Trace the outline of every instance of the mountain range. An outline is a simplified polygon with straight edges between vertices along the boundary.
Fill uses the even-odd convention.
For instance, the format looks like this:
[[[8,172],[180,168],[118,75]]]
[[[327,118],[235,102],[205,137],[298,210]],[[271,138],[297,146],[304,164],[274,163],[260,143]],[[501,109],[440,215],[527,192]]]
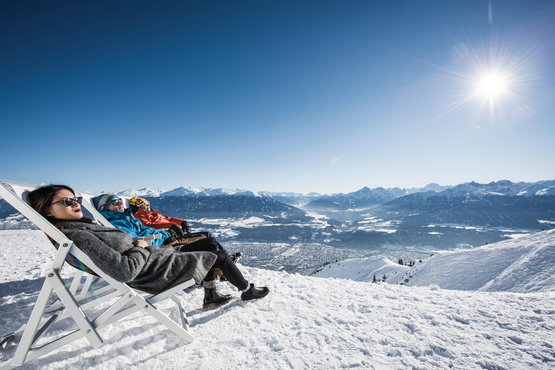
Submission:
[[[495,182],[487,184],[481,184],[474,182],[466,183],[454,186],[442,186],[435,184],[430,184],[423,188],[402,189],[398,188],[381,188],[370,189],[366,187],[353,193],[321,196],[308,203],[305,208],[310,209],[343,210],[361,208],[385,204],[389,202],[393,204],[405,204],[418,203],[432,198],[431,202],[441,202],[445,203],[458,202],[470,198],[478,199],[488,195],[513,196],[540,196],[555,195],[555,180],[530,183],[521,182],[516,183],[506,180]]]
[[[503,180],[486,184],[471,182],[453,186],[430,184],[423,188],[364,188],[351,193],[330,195],[289,193],[256,192],[234,189],[179,188],[168,191],[149,189],[130,189],[116,193],[122,196],[140,195],[148,199],[154,209],[159,209],[162,213],[189,220],[195,229],[211,229],[224,240],[241,242],[296,243],[319,243],[326,246],[362,250],[378,250],[386,246],[418,246],[427,248],[448,249],[463,245],[482,245],[510,238],[512,234],[555,228],[555,180],[530,183]],[[0,200],[0,228],[13,228],[15,218],[6,219],[16,211],[4,202]],[[236,221],[231,228],[229,220],[247,220],[247,223]]]
[[[449,187],[432,183],[423,188],[414,188],[404,189],[396,187],[394,188],[387,188],[380,187],[372,189],[365,187],[355,192],[344,194],[326,195],[320,196],[306,204],[305,208],[312,210],[332,210],[330,209],[341,210],[356,209],[369,207],[374,205],[378,205],[415,193],[431,192],[433,193],[442,191],[449,188]]]

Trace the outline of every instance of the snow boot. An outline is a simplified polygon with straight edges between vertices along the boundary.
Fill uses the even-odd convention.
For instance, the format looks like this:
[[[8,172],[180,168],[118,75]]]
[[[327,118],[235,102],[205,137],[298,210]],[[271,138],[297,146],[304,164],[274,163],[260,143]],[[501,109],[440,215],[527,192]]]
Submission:
[[[265,287],[258,288],[253,285],[255,284],[250,284],[248,288],[241,293],[241,299],[244,301],[262,298],[266,296],[269,292],[269,288]]]
[[[217,292],[216,288],[204,288],[205,294],[204,296],[203,309],[207,310],[223,305],[227,303],[232,299],[231,295],[221,295]]]

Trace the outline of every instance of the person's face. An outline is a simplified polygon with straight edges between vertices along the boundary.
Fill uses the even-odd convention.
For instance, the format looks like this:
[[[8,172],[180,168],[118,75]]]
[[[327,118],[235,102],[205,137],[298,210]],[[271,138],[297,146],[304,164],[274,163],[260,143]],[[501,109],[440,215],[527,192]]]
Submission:
[[[57,193],[52,202],[50,206],[47,210],[47,215],[55,218],[61,220],[68,220],[68,221],[81,219],[83,216],[81,209],[81,205],[77,202],[76,197],[72,192],[66,189],[60,189]],[[73,200],[70,206],[65,205],[71,201],[69,200]]]
[[[110,203],[109,209],[107,210],[112,211],[124,211],[124,206],[122,201],[118,198],[114,198]]]
[[[140,205],[140,208],[148,212],[150,212],[151,211],[150,206],[151,205],[147,204],[144,203]]]

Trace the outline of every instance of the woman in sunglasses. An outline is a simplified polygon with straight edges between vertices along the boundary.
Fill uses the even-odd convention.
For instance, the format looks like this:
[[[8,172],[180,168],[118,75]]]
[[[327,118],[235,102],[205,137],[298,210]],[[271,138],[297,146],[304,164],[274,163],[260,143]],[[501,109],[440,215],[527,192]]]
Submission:
[[[258,288],[246,280],[225,251],[176,252],[173,248],[166,248],[150,245],[142,239],[134,241],[129,234],[116,228],[108,228],[97,224],[91,219],[83,216],[81,209],[81,198],[76,196],[72,188],[64,185],[49,185],[36,189],[28,194],[29,204],[40,214],[57,227],[76,244],[76,246],[89,256],[97,266],[110,276],[119,281],[125,282],[136,289],[155,294],[192,278],[205,287],[204,308],[209,309],[231,301],[231,296],[219,294],[216,290],[216,269],[220,269],[229,282],[242,291],[241,300],[250,300],[265,297],[270,291],[267,287]]]

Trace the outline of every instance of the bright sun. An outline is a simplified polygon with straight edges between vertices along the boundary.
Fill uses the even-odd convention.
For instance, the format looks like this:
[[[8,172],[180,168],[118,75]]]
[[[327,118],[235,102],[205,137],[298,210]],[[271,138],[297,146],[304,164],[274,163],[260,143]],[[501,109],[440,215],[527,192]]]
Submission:
[[[492,100],[497,98],[504,94],[507,90],[507,78],[497,73],[488,73],[480,78],[477,83],[477,94],[485,98]]]
[[[448,105],[448,111],[465,107],[471,115],[473,122],[510,122],[518,114],[522,117],[531,113],[535,102],[530,94],[537,88],[536,84],[539,80],[541,69],[536,66],[541,57],[535,49],[526,49],[513,52],[511,45],[495,44],[491,43],[482,47],[477,46],[473,48],[463,44],[458,48],[453,69],[446,69],[452,82],[454,100]]]

